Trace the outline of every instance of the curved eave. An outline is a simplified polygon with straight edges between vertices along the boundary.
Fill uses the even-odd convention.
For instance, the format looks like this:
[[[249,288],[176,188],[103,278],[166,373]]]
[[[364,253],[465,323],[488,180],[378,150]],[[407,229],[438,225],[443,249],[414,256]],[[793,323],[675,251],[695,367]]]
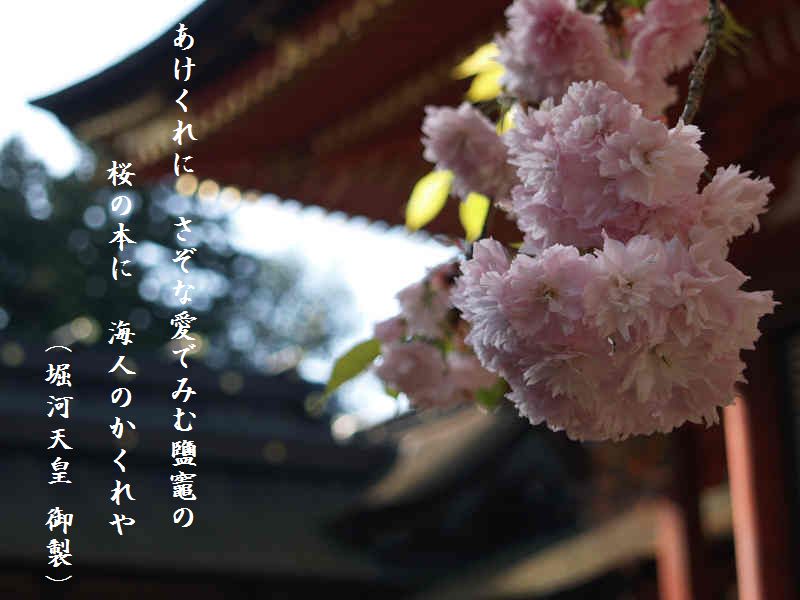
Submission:
[[[190,81],[195,89],[211,85],[231,62],[242,62],[255,54],[271,47],[280,33],[292,27],[320,4],[322,0],[262,0],[256,3],[248,0],[207,0],[178,21],[186,24],[197,43],[189,53],[197,66]],[[105,113],[116,113],[130,105],[141,104],[142,99],[157,95],[161,102],[147,116],[153,116],[160,109],[172,102],[176,84],[170,76],[172,41],[177,22],[142,48],[117,63],[82,81],[52,94],[30,101],[32,105],[55,113],[67,127],[72,128]]]

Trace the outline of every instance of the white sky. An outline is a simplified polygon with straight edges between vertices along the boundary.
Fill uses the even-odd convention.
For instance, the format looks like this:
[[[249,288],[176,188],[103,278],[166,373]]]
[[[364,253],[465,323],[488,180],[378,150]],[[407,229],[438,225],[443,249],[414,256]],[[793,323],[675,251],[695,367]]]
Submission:
[[[3,87],[0,93],[0,144],[12,135],[20,135],[32,153],[43,159],[54,174],[65,175],[75,166],[79,155],[71,135],[47,112],[31,107],[26,101],[54,92],[89,76],[114,63],[165,32],[185,14],[200,4],[200,0],[140,0],[123,4],[97,0],[62,2],[29,1],[4,3],[0,24],[0,54],[3,66]],[[267,197],[254,205],[242,204],[234,218],[237,245],[263,255],[300,255],[315,279],[340,278],[351,288],[359,324],[339,346],[338,353],[356,341],[369,337],[373,322],[390,316],[398,310],[393,295],[402,287],[422,277],[426,268],[438,264],[454,254],[453,250],[400,231],[348,219]],[[362,421],[374,422],[395,412],[395,402],[383,394],[375,380],[368,377],[344,387],[345,400]],[[308,378],[325,379],[330,368],[330,361],[304,363],[302,371]]]

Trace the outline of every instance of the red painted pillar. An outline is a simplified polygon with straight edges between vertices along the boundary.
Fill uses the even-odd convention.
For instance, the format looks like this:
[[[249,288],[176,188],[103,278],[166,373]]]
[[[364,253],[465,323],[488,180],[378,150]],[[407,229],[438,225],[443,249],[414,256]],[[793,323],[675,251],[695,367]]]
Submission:
[[[699,600],[708,598],[708,576],[705,563],[705,546],[703,538],[699,504],[701,491],[700,462],[697,452],[697,433],[689,426],[685,426],[673,434],[673,478],[671,489],[658,505],[656,554],[659,594],[660,600]]]
[[[795,559],[791,551],[788,491],[788,469],[781,426],[780,390],[776,373],[775,361],[771,363],[768,340],[761,339],[759,349],[750,360],[747,373],[749,382],[743,398],[738,398],[735,404],[724,409],[724,420],[729,479],[731,492],[739,600],[792,600],[798,598],[798,591],[794,587],[792,564]]]

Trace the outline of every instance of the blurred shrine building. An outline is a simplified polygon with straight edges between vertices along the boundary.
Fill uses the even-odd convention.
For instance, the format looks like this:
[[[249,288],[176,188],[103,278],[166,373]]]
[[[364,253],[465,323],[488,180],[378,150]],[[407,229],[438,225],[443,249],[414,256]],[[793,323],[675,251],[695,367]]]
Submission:
[[[732,250],[732,262],[751,276],[753,289],[772,289],[782,306],[762,322],[763,336],[756,351],[747,353],[749,384],[716,428],[685,427],[672,434],[612,443],[577,444],[542,427],[532,428],[507,407],[490,416],[473,409],[406,415],[355,435],[345,447],[317,437],[314,445],[291,427],[276,438],[282,459],[265,465],[261,450],[267,435],[256,426],[237,436],[235,426],[225,432],[239,441],[219,450],[219,492],[237,513],[214,509],[181,553],[178,541],[170,541],[170,558],[160,548],[129,547],[94,555],[82,579],[116,577],[126,586],[126,553],[135,554],[138,571],[157,591],[199,575],[203,597],[250,597],[236,589],[270,591],[269,597],[302,597],[325,590],[372,598],[620,598],[783,600],[798,597],[798,427],[800,412],[800,275],[797,265],[800,210],[800,0],[730,1],[729,8],[753,34],[742,56],[719,55],[712,67],[698,121],[713,168],[734,162],[772,179],[777,188],[760,231],[742,238]],[[425,104],[458,105],[468,84],[452,78],[453,67],[503,28],[507,0],[259,0],[208,0],[182,20],[196,40],[188,116],[174,103],[182,88],[172,75],[174,29],[102,73],[33,103],[52,112],[102,158],[132,161],[140,181],[172,178],[176,118],[191,122],[197,142],[188,147],[197,178],[181,177],[178,192],[214,196],[222,186],[234,186],[246,203],[265,193],[394,225],[402,223],[405,202],[414,183],[431,168],[421,158],[420,127]],[[459,236],[454,200],[430,230]],[[685,91],[686,73],[676,79]]]

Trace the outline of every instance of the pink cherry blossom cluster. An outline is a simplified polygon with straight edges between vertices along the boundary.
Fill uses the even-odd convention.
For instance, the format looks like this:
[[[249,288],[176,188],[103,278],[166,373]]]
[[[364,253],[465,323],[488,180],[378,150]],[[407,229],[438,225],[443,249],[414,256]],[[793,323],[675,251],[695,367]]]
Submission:
[[[739,288],[747,278],[724,258],[719,238],[710,237],[687,246],[677,238],[665,240],[641,234],[625,243],[606,237],[602,248],[582,255],[575,246],[552,245],[534,257],[519,253],[513,260],[500,243],[490,239],[477,243],[473,259],[465,262],[452,299],[472,327],[465,341],[472,345],[482,364],[506,379],[512,390],[507,396],[533,424],[545,422],[554,430],[564,430],[570,438],[582,440],[622,439],[630,435],[667,432],[686,421],[716,423],[717,408],[733,401],[735,381],[742,381],[741,348],[751,348],[758,337],[758,319],[774,307],[771,292],[745,292]]]
[[[550,128],[538,155],[544,169],[562,151],[584,153],[579,145],[590,141],[597,127],[590,117],[606,118],[619,134],[603,158],[602,169],[614,168],[614,160],[635,161],[638,155],[623,156],[632,149],[642,154],[660,149],[684,159],[694,171],[701,154],[696,144],[700,133],[692,127],[669,130],[645,117],[658,117],[678,98],[674,87],[665,82],[667,76],[688,64],[702,44],[707,30],[705,19],[707,0],[650,0],[643,12],[632,11],[613,35],[603,24],[600,15],[581,12],[572,0],[516,0],[507,10],[509,29],[505,36],[498,36],[499,61],[505,68],[502,80],[505,91],[521,105],[538,105],[542,109],[521,124],[529,131],[512,137],[531,140],[540,138],[532,132]],[[483,193],[507,211],[511,206],[510,192],[519,181],[512,165],[523,166],[508,158],[509,150],[493,124],[474,107],[466,102],[457,108],[427,107],[423,128],[424,157],[439,169],[454,173],[453,193],[464,199],[471,192]],[[594,98],[575,98],[553,118],[547,117],[555,101],[563,96],[574,82],[589,81],[604,82],[610,89],[588,91]],[[615,92],[637,106],[618,109],[618,114],[594,115],[606,98]],[[634,232],[642,229],[640,216],[628,214],[626,224],[619,214],[615,221]],[[681,219],[684,213],[667,209],[670,219]],[[659,173],[660,183],[669,182],[670,173]],[[572,188],[580,188],[584,182],[576,178]],[[640,142],[654,147],[631,148]],[[600,219],[604,213],[590,215],[587,219]],[[569,215],[559,223],[569,227]],[[594,241],[599,240],[599,230],[595,226]],[[529,177],[529,187],[537,183]],[[581,169],[580,175],[587,175],[587,169]],[[577,117],[588,117],[572,124]]]
[[[432,270],[425,279],[402,290],[397,296],[401,307],[399,315],[375,325],[374,335],[381,343],[381,358],[374,371],[386,386],[406,395],[411,403],[418,408],[446,407],[475,401],[476,391],[490,388],[499,378],[482,367],[474,354],[464,343],[464,330],[450,299],[451,287],[459,266],[454,263],[447,263]]]
[[[771,292],[744,292],[740,288],[746,277],[726,260],[730,240],[756,226],[773,187],[768,180],[754,179],[736,167],[721,168],[702,190],[697,189],[708,158],[699,147],[700,129],[680,123],[669,130],[659,121],[647,119],[639,108],[602,82],[573,83],[557,106],[552,103],[519,115],[516,128],[506,135],[510,162],[516,166],[520,183],[513,189],[511,212],[525,237],[520,253],[512,260],[500,244],[491,240],[478,243],[473,259],[464,263],[452,300],[472,328],[466,339],[484,366],[506,379],[512,389],[508,396],[534,424],[544,422],[576,439],[619,439],[629,435],[668,431],[686,421],[717,421],[717,408],[732,402],[735,382],[743,380],[740,350],[754,347],[760,317],[774,308]]]
[[[700,192],[697,187],[709,159],[698,144],[702,133],[696,126],[680,123],[669,129],[661,122],[646,118],[640,108],[603,83],[583,82],[572,84],[558,105],[547,104],[539,109],[519,113],[515,128],[506,134],[510,162],[516,165],[520,183],[513,189],[511,211],[525,236],[523,251],[536,253],[553,244],[574,245],[583,249],[601,246],[603,231],[616,240],[625,241],[640,233],[647,233],[664,240],[676,236],[688,244],[691,235],[702,235],[700,230],[715,229],[728,240],[757,225],[757,215],[764,211],[772,186],[768,180],[752,179],[734,167],[718,170],[711,183]]]
[[[765,211],[772,184],[732,165],[705,176],[709,157],[700,149],[701,130],[682,121],[670,128],[663,123],[663,112],[677,97],[665,77],[689,64],[706,37],[706,0],[650,0],[643,11],[629,11],[607,28],[598,14],[580,12],[573,0],[515,0],[508,10],[509,31],[497,39],[505,92],[517,101],[514,127],[502,135],[475,107],[428,108],[423,128],[426,159],[454,173],[453,191],[462,198],[474,191],[490,196],[516,223],[524,239],[516,255],[493,239],[476,242],[457,279],[450,266],[438,267],[426,280],[399,293],[402,314],[375,327],[384,351],[378,374],[391,386],[407,393],[417,406],[438,406],[471,400],[475,391],[502,377],[510,389],[506,396],[532,424],[544,423],[576,440],[600,440],[669,431],[685,422],[717,422],[718,408],[733,402],[735,384],[744,380],[740,350],[754,348],[760,318],[774,309],[773,293],[742,291],[747,277],[726,260],[731,240],[758,226],[758,216]],[[444,351],[430,340],[447,340],[458,351]]]
[[[664,81],[667,76],[688,64],[702,45],[707,28],[704,18],[708,9],[707,0],[650,0],[643,12],[628,11],[620,26],[605,28],[600,14],[587,14],[578,10],[575,0],[516,0],[507,10],[509,29],[506,35],[498,37],[497,42],[500,52],[499,62],[505,67],[503,82],[505,89],[520,100],[534,105],[548,98],[560,98],[573,82],[590,80],[603,81],[641,106],[647,116],[658,116],[678,98],[675,89]]]

